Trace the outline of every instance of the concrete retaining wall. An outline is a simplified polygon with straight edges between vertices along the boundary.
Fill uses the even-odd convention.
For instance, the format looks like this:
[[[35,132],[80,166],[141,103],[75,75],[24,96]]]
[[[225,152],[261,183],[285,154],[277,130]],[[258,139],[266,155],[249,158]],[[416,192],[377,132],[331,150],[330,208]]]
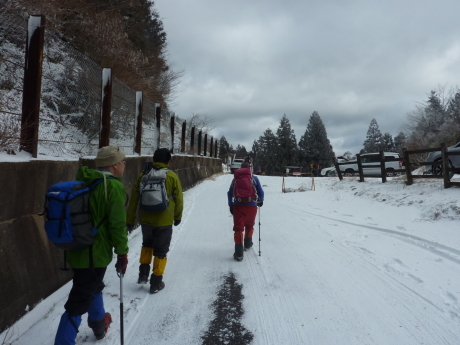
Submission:
[[[83,164],[94,168],[94,160],[82,159],[78,161],[45,161],[17,162],[0,162],[0,260],[0,333],[10,326],[41,300],[47,297],[71,279],[72,275],[71,271],[62,271],[64,259],[63,252],[50,243],[43,228],[44,217],[38,215],[43,211],[45,191],[53,184],[64,181],[74,180],[77,169]],[[222,160],[206,157],[182,156],[173,156],[170,166],[179,176],[184,190],[217,173],[222,172]],[[126,157],[127,163],[123,179],[126,190],[130,196],[133,182],[142,170],[146,159],[151,161],[151,157]]]

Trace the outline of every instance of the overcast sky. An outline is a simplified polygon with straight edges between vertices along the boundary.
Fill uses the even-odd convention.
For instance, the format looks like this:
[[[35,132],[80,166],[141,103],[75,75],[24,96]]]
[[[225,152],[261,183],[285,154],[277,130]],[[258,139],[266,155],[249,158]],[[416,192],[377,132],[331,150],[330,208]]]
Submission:
[[[457,87],[460,74],[460,0],[428,0],[314,0],[239,0],[227,1],[205,0],[155,0],[154,8],[158,11],[167,33],[169,60],[177,70],[185,71],[170,109],[182,118],[188,118],[193,113],[208,114],[215,119],[215,130],[211,133],[216,137],[225,136],[231,145],[243,144],[250,151],[253,142],[268,128],[276,132],[283,114],[287,115],[298,141],[305,131],[312,111],[317,111],[321,117],[336,155],[342,155],[346,150],[356,154],[361,149],[372,118],[376,119],[382,133],[398,134],[408,112],[414,109],[417,103],[425,101],[429,92],[439,86]]]

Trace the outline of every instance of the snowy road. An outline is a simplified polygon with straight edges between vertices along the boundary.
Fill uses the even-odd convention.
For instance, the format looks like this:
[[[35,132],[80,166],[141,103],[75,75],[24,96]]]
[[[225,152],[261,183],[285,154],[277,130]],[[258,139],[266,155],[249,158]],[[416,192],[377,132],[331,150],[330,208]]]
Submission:
[[[259,251],[257,222],[253,250],[246,252],[243,262],[233,261],[232,219],[227,206],[226,193],[232,177],[224,175],[204,182],[185,193],[185,209],[182,224],[175,229],[164,280],[167,288],[155,295],[149,295],[147,286],[137,286],[138,256],[142,242],[140,229],[131,234],[128,272],[124,279],[124,316],[125,344],[200,344],[213,316],[212,304],[216,299],[225,274],[232,272],[242,286],[244,315],[241,321],[245,328],[254,335],[253,345],[282,344],[347,345],[430,344],[460,344],[460,278],[460,237],[458,233],[457,189],[443,190],[438,181],[420,186],[405,187],[401,179],[382,184],[375,180],[360,183],[351,178],[341,182],[333,178],[315,178],[316,190],[296,193],[281,193],[281,177],[260,177],[266,196],[260,215],[261,229],[261,257]],[[17,345],[52,343],[70,284],[68,284],[39,305],[0,338],[4,343]],[[97,344],[119,344],[119,282],[112,265],[106,274],[105,307],[115,318],[107,338]],[[84,321],[80,329],[77,344],[96,344],[94,337]],[[291,178],[286,181],[288,187],[298,188],[302,184],[310,188],[311,178]],[[426,215],[443,205],[446,217],[433,221]]]

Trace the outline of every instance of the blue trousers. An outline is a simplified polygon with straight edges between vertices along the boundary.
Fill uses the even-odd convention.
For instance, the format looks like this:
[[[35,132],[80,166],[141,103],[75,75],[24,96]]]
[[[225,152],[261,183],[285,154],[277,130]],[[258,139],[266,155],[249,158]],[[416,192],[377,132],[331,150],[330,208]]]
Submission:
[[[55,345],[75,345],[75,341],[82,318],[83,314],[88,313],[88,322],[100,320],[105,314],[102,291],[105,286],[103,279],[107,268],[89,268],[87,269],[73,269],[74,275],[72,288],[69,294],[69,297],[65,305],[66,312],[62,315],[55,340]]]

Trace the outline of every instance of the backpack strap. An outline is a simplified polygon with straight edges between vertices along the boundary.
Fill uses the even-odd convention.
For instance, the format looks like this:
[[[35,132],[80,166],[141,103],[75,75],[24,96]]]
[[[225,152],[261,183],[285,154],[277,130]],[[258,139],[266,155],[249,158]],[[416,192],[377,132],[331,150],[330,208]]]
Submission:
[[[107,188],[107,184],[106,180],[109,179],[114,179],[114,177],[112,176],[107,176],[106,178],[106,174],[103,173],[103,178],[95,180],[91,186],[90,187],[92,191],[102,180],[104,183],[104,189],[106,204],[108,201]],[[89,265],[92,271],[94,269],[93,248],[93,243],[89,248]],[[96,227],[98,230],[101,225],[108,219],[108,215],[106,214],[102,220],[98,223]]]

